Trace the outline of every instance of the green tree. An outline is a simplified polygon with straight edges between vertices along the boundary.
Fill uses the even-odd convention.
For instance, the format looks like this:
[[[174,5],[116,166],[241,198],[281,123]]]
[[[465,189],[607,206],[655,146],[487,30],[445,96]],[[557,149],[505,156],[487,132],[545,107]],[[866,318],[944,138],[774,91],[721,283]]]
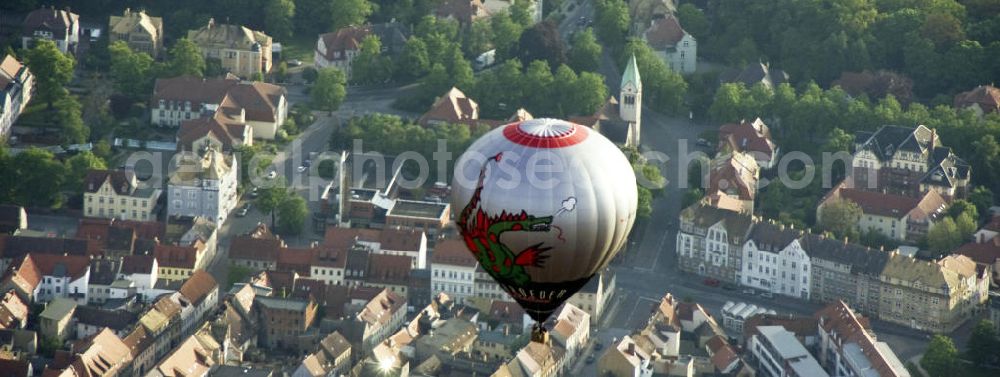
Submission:
[[[382,55],[381,51],[382,47],[381,42],[377,36],[372,35],[367,37],[363,40],[358,54],[352,63],[352,81],[365,84],[382,83],[392,77],[391,63],[388,61],[388,57]]]
[[[747,91],[743,83],[724,83],[716,90],[714,99],[708,111],[710,116],[714,121],[719,123],[736,122],[740,121],[740,116],[742,104]]]
[[[652,208],[653,196],[650,190],[644,187],[639,186],[638,189],[638,203],[636,213],[636,217],[645,219],[649,217],[652,213]]]
[[[987,220],[986,216],[989,214],[989,208],[994,205],[994,195],[991,190],[983,186],[976,186],[969,195],[969,201],[974,204],[977,209],[977,213],[981,214],[980,221]]]
[[[946,216],[939,222],[931,226],[926,236],[928,247],[931,251],[938,255],[949,253],[956,247],[962,244],[962,238],[955,220]]]
[[[512,50],[520,39],[524,29],[524,27],[512,20],[508,12],[502,12],[491,17],[490,20],[494,37],[493,44],[497,51],[498,59],[506,58],[510,56]]]
[[[955,221],[957,233],[957,247],[971,240],[978,227],[974,211],[972,212],[966,212],[955,218]],[[976,208],[972,207],[973,211]]]
[[[565,45],[554,21],[546,21],[537,24],[525,30],[521,35],[518,41],[516,56],[523,62],[529,62],[537,60],[546,60],[550,66],[558,66],[562,64],[566,61]]]
[[[278,177],[273,180],[269,187],[258,188],[258,195],[257,204],[258,208],[262,213],[269,214],[271,219],[271,227],[274,228],[275,224],[275,219],[276,213],[284,202],[288,199],[290,195],[283,177]]]
[[[189,75],[199,77],[204,76],[206,69],[206,64],[205,59],[199,47],[186,38],[181,38],[169,49],[168,54],[169,58],[167,64],[167,77],[174,77],[184,75]]]
[[[264,14],[264,23],[268,34],[277,39],[284,39],[292,36],[293,26],[293,21],[295,13],[295,3],[291,0],[268,0]]]
[[[152,80],[151,71],[153,60],[149,55],[141,52],[137,53],[132,51],[124,41],[116,41],[108,47],[110,58],[110,73],[117,91],[134,99],[147,97],[150,93]]]
[[[707,18],[703,12],[691,3],[683,3],[677,7],[677,16],[685,31],[689,33],[697,39],[708,35],[709,27],[709,23]]]
[[[73,78],[75,62],[73,58],[59,51],[54,42],[42,39],[36,41],[35,46],[26,52],[25,59],[27,64],[35,79],[35,99],[45,103],[50,110],[57,101],[68,96],[68,91],[64,88]]]
[[[13,194],[12,201],[20,206],[41,208],[46,207],[57,207],[61,205],[62,201],[60,190],[66,177],[66,167],[57,161],[52,153],[41,149],[30,148],[13,157],[12,163],[16,179]]]
[[[54,110],[52,114],[52,123],[61,129],[61,139],[64,144],[72,144],[85,143],[89,137],[90,131],[88,127],[83,123],[81,112],[81,106],[75,97],[67,96],[57,101],[54,105]]]
[[[625,67],[625,62],[634,55],[638,68],[641,73],[644,89],[644,103],[648,106],[660,109],[665,112],[672,114],[678,114],[682,111],[687,90],[687,84],[680,74],[668,68],[662,59],[658,57],[644,40],[638,39],[631,39],[625,47],[624,51],[619,60],[621,67]]]
[[[604,104],[608,97],[608,92],[607,87],[604,83],[604,77],[596,73],[590,72],[581,72],[574,84],[575,91],[572,96],[575,105],[574,114],[579,115],[583,115],[594,114]]]
[[[473,70],[470,62],[466,59],[457,45],[452,45],[451,54],[445,57],[444,64],[451,78],[452,86],[465,90],[470,90],[475,82]]]
[[[331,23],[334,30],[351,25],[363,25],[374,10],[374,7],[370,1],[366,0],[332,0],[332,4]]]
[[[534,24],[534,20],[530,11],[531,0],[514,0],[514,2],[509,9],[512,20],[514,21],[523,27],[527,28]]]
[[[969,213],[971,218],[975,219],[979,218],[978,210],[975,205],[971,202],[967,200],[963,199],[959,199],[952,202],[948,209],[947,214],[953,218],[958,219],[962,214]]]
[[[419,37],[413,36],[408,39],[405,46],[402,58],[398,60],[399,67],[396,71],[410,78],[418,78],[423,76],[431,69],[431,63],[429,54],[427,48],[427,44]]]
[[[846,200],[836,200],[823,207],[818,223],[821,228],[832,233],[838,238],[856,234],[855,226],[860,221],[862,214],[862,209],[856,203]]]
[[[985,319],[977,323],[973,330],[966,347],[966,353],[973,363],[982,366],[994,361],[998,355],[997,351],[1000,346],[1000,339],[992,322]]]
[[[850,134],[839,128],[833,128],[827,137],[827,142],[822,146],[822,151],[834,153],[839,152],[847,152],[849,153],[854,143],[854,135]]]
[[[331,112],[337,110],[346,96],[346,80],[343,72],[335,68],[328,67],[319,70],[317,80],[310,93],[311,98],[314,108]]]
[[[928,373],[929,377],[943,377],[952,376],[959,367],[958,356],[958,352],[950,338],[943,335],[934,335],[929,345],[920,362],[921,367]]]
[[[476,56],[489,50],[492,48],[492,42],[494,38],[492,27],[488,19],[479,19],[474,21],[468,31],[463,34],[463,49],[468,56]]]
[[[571,48],[569,54],[569,62],[574,69],[578,71],[597,71],[600,65],[600,61],[602,53],[602,47],[597,41],[592,29],[588,28],[573,35]]]
[[[301,196],[295,193],[291,193],[280,204],[278,210],[278,231],[283,234],[292,234],[297,235],[302,233],[307,218],[309,214],[306,202]]]
[[[65,161],[65,167],[66,175],[64,185],[64,189],[68,191],[81,192],[84,188],[84,179],[88,171],[94,169],[107,169],[105,161],[99,157],[90,152],[85,151],[73,156]]]
[[[597,35],[605,45],[613,47],[623,45],[631,21],[629,15],[628,7],[623,0],[598,0],[595,2],[596,20],[595,22]]]

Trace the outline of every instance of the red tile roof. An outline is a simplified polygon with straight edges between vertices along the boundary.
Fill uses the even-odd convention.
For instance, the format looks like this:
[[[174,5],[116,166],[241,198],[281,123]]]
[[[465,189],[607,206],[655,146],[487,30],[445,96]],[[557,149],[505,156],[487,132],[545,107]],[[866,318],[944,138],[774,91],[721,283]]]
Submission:
[[[33,256],[28,254],[12,264],[5,275],[5,281],[9,279],[26,293],[34,292],[40,283],[42,275],[40,270],[36,264]]]
[[[820,321],[820,326],[828,333],[833,332],[837,334],[837,345],[854,342],[859,346],[864,354],[872,364],[872,368],[881,376],[895,376],[894,371],[876,344],[875,340],[870,333],[870,325],[867,319],[856,315],[845,302],[839,301],[827,305],[813,316]]]
[[[964,244],[957,249],[956,249],[954,253],[964,255],[975,261],[976,263],[986,265],[993,265],[1000,257],[1000,235],[992,239],[982,243],[972,242]]]
[[[306,276],[310,276],[311,266],[314,260],[316,260],[319,250],[311,248],[283,248],[278,252],[277,263],[277,269],[284,271],[294,271],[301,275]]]
[[[202,270],[196,270],[184,283],[178,291],[193,304],[198,305],[214,290],[218,290],[218,284],[211,274]]]
[[[410,274],[412,261],[410,257],[399,255],[377,254],[370,255],[369,268],[367,278],[371,283],[401,285],[406,285]]]
[[[74,280],[78,279],[88,272],[90,263],[90,258],[83,256],[63,255],[41,254],[31,254],[32,258],[42,276],[67,276]]]
[[[681,26],[678,20],[672,14],[662,18],[654,20],[650,28],[646,30],[644,37],[652,48],[656,50],[664,50],[674,48],[686,33]]]
[[[494,300],[491,304],[489,311],[490,318],[498,321],[501,323],[521,323],[524,321],[523,317],[525,313],[524,309],[519,305],[517,303],[508,301]]]
[[[751,152],[754,158],[760,160],[770,160],[776,148],[774,144],[768,127],[758,118],[752,122],[748,122],[744,120],[739,123],[732,123],[721,125],[719,132],[719,137],[720,148],[724,144],[731,150],[743,152]]]
[[[0,297],[0,329],[11,329],[18,328],[27,323],[29,308],[25,302],[16,293],[13,289],[9,290]]]
[[[326,61],[345,60],[347,55],[344,51],[355,51],[359,50],[362,42],[367,36],[371,35],[372,31],[370,26],[348,26],[331,33],[326,33],[319,36],[325,46],[326,53],[323,55]],[[335,57],[335,52],[340,52],[339,58]]]
[[[136,274],[150,274],[153,270],[153,266],[156,258],[152,255],[127,255],[129,256],[124,256],[120,273],[125,275]]]
[[[479,119],[479,105],[459,89],[452,87],[449,91],[442,96],[438,98],[428,111],[421,116],[417,121],[422,125],[427,126],[433,122],[457,123],[461,123]]]
[[[277,262],[278,258],[278,253],[282,246],[282,240],[275,238],[268,238],[256,237],[252,235],[242,235],[234,238],[229,249],[230,258],[273,262]]]
[[[982,109],[984,113],[994,113],[1000,111],[1000,89],[990,85],[980,85],[972,90],[955,95],[954,105],[957,109],[977,105]]]
[[[224,117],[214,116],[212,117],[204,117],[187,120],[181,123],[177,136],[178,142],[177,146],[179,150],[192,151],[193,147],[192,143],[197,140],[210,134],[222,144],[223,150],[230,151],[235,145],[241,145],[245,142],[244,135],[248,126],[244,124],[225,122],[219,120]]]
[[[911,219],[920,220],[934,216],[947,205],[945,201],[935,190],[929,190],[923,197],[919,198],[847,188],[842,185],[834,189],[824,200],[824,204],[840,198],[856,203],[862,208],[862,213],[899,219],[908,214]]]
[[[439,242],[435,247],[432,258],[432,264],[437,264],[459,266],[471,268],[476,266],[478,262],[468,249],[463,241],[454,239],[446,239]]]
[[[197,246],[190,246],[168,245],[158,244],[153,251],[159,267],[194,269],[199,249]],[[196,243],[203,246],[198,240]]]
[[[204,79],[190,76],[179,77],[156,80],[152,101],[155,108],[160,100],[167,101],[190,102],[192,111],[197,111],[207,104],[218,104],[221,111],[237,111],[241,109],[246,111],[246,121],[274,122],[280,98],[286,94],[286,90],[280,86],[259,82],[244,83],[237,79],[229,77]]]
[[[129,195],[137,188],[133,184],[136,178],[134,172],[117,170],[91,170],[87,172],[84,181],[84,190],[89,193],[96,193],[104,184],[110,180],[111,188],[119,195]]]

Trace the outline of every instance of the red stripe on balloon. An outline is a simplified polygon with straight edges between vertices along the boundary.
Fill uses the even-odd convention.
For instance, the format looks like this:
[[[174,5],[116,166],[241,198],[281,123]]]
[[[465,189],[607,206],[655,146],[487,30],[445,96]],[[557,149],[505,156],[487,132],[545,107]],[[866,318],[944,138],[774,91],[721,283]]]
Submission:
[[[583,141],[588,137],[589,133],[586,127],[571,123],[572,127],[569,131],[553,135],[537,135],[526,132],[520,127],[521,122],[504,125],[503,134],[508,140],[517,144],[529,147],[544,149],[548,149],[568,147],[579,143]]]

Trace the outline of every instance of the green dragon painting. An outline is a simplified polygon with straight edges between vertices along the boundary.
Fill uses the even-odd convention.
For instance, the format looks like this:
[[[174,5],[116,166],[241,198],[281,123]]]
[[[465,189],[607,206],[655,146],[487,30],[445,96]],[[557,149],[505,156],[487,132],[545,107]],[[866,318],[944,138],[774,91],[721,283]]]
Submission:
[[[481,197],[487,168],[490,163],[500,163],[503,153],[499,153],[484,162],[479,175],[477,186],[472,197],[461,213],[457,222],[465,242],[483,268],[496,279],[517,286],[524,286],[532,281],[525,268],[526,266],[542,267],[548,256],[544,253],[552,248],[539,243],[530,246],[516,253],[500,240],[501,234],[511,231],[546,232],[552,228],[553,216],[538,217],[528,214],[523,210],[518,213],[504,211],[498,215],[487,215],[480,206]]]

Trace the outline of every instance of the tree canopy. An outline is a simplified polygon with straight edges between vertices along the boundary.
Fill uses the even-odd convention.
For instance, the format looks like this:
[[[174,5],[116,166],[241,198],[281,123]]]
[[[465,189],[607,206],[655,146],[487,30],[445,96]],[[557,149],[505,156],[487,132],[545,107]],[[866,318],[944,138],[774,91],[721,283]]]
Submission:
[[[346,79],[344,73],[338,69],[331,67],[319,69],[317,79],[310,92],[311,99],[315,108],[327,111],[336,111],[346,96]]]

